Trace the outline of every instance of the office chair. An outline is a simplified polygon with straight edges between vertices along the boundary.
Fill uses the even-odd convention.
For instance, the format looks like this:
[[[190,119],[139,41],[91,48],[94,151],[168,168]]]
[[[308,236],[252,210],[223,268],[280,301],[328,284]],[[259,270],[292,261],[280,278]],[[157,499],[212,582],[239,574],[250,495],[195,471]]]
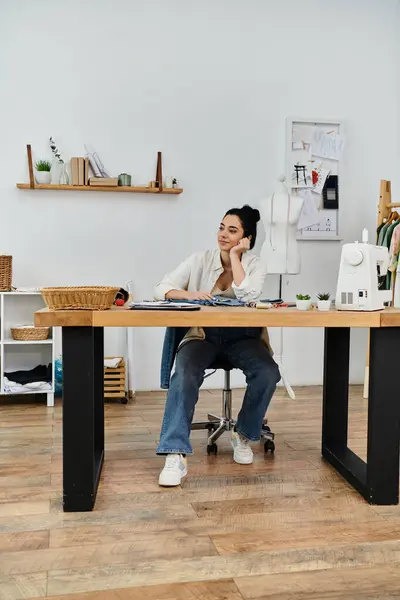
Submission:
[[[207,454],[217,454],[218,448],[216,442],[221,435],[226,431],[230,431],[234,429],[236,422],[232,417],[232,392],[230,384],[230,373],[233,367],[228,361],[218,360],[209,367],[214,372],[219,369],[223,369],[225,373],[225,379],[222,397],[222,412],[223,416],[220,417],[212,414],[208,414],[208,420],[201,422],[192,422],[191,430],[198,430],[207,429],[209,433],[207,448]],[[264,419],[261,431],[261,440],[264,440],[264,451],[274,453],[275,448],[274,439],[274,435],[267,423],[267,419]]]

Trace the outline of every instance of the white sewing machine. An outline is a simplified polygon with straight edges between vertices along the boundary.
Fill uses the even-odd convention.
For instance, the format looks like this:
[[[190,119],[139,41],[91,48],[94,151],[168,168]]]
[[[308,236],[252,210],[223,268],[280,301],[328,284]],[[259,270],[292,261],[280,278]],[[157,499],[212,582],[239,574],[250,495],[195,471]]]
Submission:
[[[338,280],[336,296],[336,309],[341,310],[370,311],[380,310],[384,309],[384,302],[391,301],[392,291],[378,290],[378,277],[387,273],[389,257],[388,249],[385,247],[368,244],[368,230],[363,230],[362,243],[355,242],[343,245],[342,249]]]

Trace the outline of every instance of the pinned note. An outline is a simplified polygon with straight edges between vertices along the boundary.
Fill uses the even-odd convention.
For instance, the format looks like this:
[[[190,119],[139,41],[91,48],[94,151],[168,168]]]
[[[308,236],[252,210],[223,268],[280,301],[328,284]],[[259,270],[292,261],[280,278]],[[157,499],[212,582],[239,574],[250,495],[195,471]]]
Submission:
[[[300,230],[304,229],[309,228],[318,224],[320,220],[319,210],[317,210],[313,196],[309,190],[302,190],[300,194],[299,194],[304,200],[299,220],[297,224],[297,229]]]
[[[293,141],[292,145],[292,149],[295,150],[303,150],[303,142],[301,141]]]
[[[313,184],[312,191],[321,195],[326,181],[330,173],[330,170],[322,166],[322,163],[320,163],[313,168]]]
[[[333,131],[327,133],[315,128],[311,148],[312,155],[313,155],[332,160],[339,160],[342,158],[345,142],[344,136],[341,135]]]

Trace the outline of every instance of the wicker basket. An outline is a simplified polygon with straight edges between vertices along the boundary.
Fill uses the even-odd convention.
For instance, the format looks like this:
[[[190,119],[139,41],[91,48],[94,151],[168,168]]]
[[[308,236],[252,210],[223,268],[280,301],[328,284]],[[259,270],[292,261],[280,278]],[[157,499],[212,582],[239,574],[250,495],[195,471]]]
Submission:
[[[10,291],[12,286],[12,256],[4,255],[0,255],[0,291]]]
[[[49,309],[54,310],[106,310],[110,309],[120,288],[116,287],[86,286],[80,287],[65,287],[45,288],[41,289],[41,293],[44,300]]]
[[[20,326],[19,326],[10,328],[11,335],[14,340],[23,341],[32,340],[37,341],[44,340],[48,339],[50,331],[49,327]]]

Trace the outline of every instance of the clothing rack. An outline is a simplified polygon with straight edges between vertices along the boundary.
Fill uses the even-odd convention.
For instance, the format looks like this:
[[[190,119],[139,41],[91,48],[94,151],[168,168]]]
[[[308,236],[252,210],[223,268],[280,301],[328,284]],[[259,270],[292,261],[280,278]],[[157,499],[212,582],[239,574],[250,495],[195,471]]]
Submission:
[[[377,228],[386,220],[390,217],[393,208],[400,208],[400,203],[392,203],[391,198],[391,181],[385,180],[381,180],[380,185],[380,193],[378,207],[377,224]],[[367,355],[365,371],[363,397],[368,399],[369,373],[370,353],[369,334],[368,336]],[[393,274],[394,278],[395,274]]]
[[[400,203],[391,203],[391,182],[387,180],[381,180],[380,187],[380,195],[379,199],[378,210],[377,227],[379,227],[385,219],[389,218],[393,208],[400,208]]]

